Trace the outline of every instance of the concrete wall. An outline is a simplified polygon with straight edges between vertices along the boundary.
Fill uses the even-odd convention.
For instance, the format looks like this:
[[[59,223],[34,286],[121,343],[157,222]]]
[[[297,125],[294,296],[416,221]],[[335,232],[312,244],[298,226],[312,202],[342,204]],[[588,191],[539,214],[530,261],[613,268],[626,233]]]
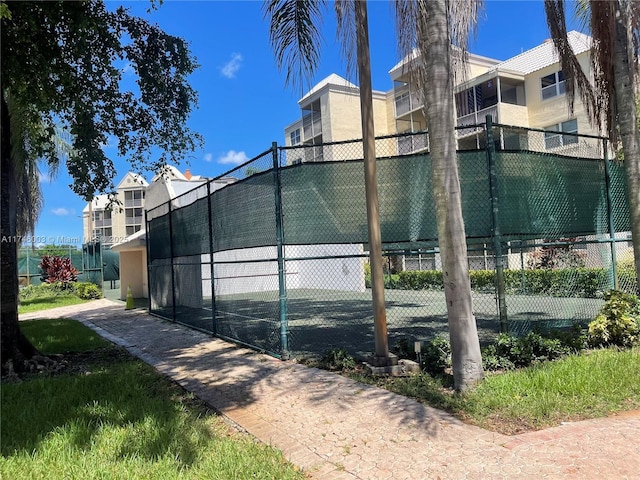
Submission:
[[[134,298],[148,298],[148,282],[147,259],[147,254],[146,249],[140,249],[128,251],[120,251],[120,293],[122,301],[126,299],[127,292],[127,288],[130,284]]]
[[[214,262],[235,262],[215,265],[215,295],[223,295],[275,291],[279,289],[277,255],[275,247],[259,247],[255,248],[214,253]],[[285,265],[286,271],[285,280],[287,289],[320,289],[363,292],[365,288],[363,258],[322,258],[313,260],[287,260]],[[303,258],[339,255],[357,255],[363,252],[361,245],[314,245],[312,246],[287,246],[285,254],[287,258]],[[211,297],[211,273],[207,255],[203,255],[200,269],[202,296]],[[255,260],[270,260],[256,262]]]

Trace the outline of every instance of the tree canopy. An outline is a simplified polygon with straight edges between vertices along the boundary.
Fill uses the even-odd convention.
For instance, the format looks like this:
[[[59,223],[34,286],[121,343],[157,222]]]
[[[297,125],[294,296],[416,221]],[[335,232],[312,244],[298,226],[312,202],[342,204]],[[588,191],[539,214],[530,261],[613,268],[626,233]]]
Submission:
[[[17,313],[18,279],[16,239],[19,186],[26,172],[18,151],[28,146],[28,158],[41,158],[53,166],[62,163],[55,135],[57,127],[70,133],[72,148],[64,163],[72,179],[71,189],[87,201],[98,193],[113,190],[114,163],[103,151],[104,146],[116,140],[119,155],[127,159],[135,172],[147,168],[155,170],[167,163],[179,161],[203,142],[201,137],[187,126],[187,120],[198,99],[186,78],[198,67],[184,40],[168,34],[145,20],[131,15],[124,7],[110,12],[101,0],[67,1],[0,1],[1,115],[0,129],[1,137],[1,248],[0,263],[1,352],[3,372],[24,369],[24,360],[34,355],[35,349],[20,332]],[[20,111],[22,128],[13,127],[8,102]]]
[[[71,189],[85,199],[111,188],[115,172],[113,162],[103,151],[103,147],[115,137],[119,154],[129,160],[134,170],[140,170],[146,166],[155,168],[165,163],[182,159],[201,142],[201,137],[186,126],[186,121],[197,100],[197,94],[186,81],[197,65],[184,40],[170,35],[143,19],[132,16],[124,7],[109,12],[102,1],[89,0],[80,2],[5,2],[8,12],[2,19],[1,43],[2,93],[10,92],[14,100],[24,106],[32,124],[43,123],[46,128],[31,137],[31,146],[36,154],[51,162],[57,161],[58,151],[52,141],[55,125],[61,125],[73,135],[73,153],[65,163],[73,181]],[[127,90],[122,78],[131,72],[137,76],[135,86]]]

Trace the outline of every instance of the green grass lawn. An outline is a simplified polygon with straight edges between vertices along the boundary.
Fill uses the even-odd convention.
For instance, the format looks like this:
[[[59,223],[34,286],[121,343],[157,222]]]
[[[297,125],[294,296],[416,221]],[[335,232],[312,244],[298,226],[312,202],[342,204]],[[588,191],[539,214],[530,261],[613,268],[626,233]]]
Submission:
[[[64,360],[69,362],[66,373],[54,376],[34,375],[19,383],[3,383],[1,391],[2,408],[0,446],[0,477],[10,479],[174,479],[301,479],[305,476],[285,461],[280,452],[232,429],[195,397],[161,376],[151,367],[135,359],[124,350],[107,343],[89,329],[72,320],[38,320],[21,323],[24,333],[45,353],[74,352],[64,354]]]
[[[491,374],[475,388],[463,395],[452,393],[441,379],[435,379],[426,374],[403,378],[372,378],[359,373],[349,374],[352,378],[377,385],[403,395],[411,397],[435,407],[446,410],[465,420],[483,427],[509,434],[538,429],[560,424],[563,421],[571,421],[606,416],[622,411],[640,408],[640,349],[620,350],[614,348],[591,351],[584,355],[576,355],[526,368],[499,374]]]
[[[88,301],[80,298],[74,295],[62,295],[64,296],[56,295],[58,296],[40,297],[22,300],[18,308],[18,313],[23,314],[52,308],[72,305],[84,303]]]

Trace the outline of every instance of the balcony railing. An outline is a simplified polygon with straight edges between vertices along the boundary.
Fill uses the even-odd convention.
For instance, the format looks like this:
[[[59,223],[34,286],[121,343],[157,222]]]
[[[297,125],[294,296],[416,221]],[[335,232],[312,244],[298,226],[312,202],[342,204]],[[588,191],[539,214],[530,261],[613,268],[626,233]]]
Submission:
[[[126,225],[135,225],[142,224],[143,222],[143,217],[139,216],[135,217],[126,217]]]
[[[416,109],[420,107],[419,97],[413,92],[408,96],[406,96],[400,99],[399,96],[407,92],[396,92],[395,106],[396,108],[396,117],[399,117]]]
[[[304,141],[315,137],[322,133],[322,120],[320,112],[314,112],[304,117],[303,118],[303,129]]]
[[[422,133],[424,134],[411,135],[400,137],[398,137],[398,155],[404,155],[412,153],[426,149],[428,146],[428,137],[427,133]]]
[[[498,105],[494,105],[483,109],[461,117],[457,118],[457,127],[473,126],[484,123],[487,115],[491,116],[494,123],[498,122]],[[469,128],[467,129],[457,129],[457,136],[459,137],[474,133],[479,129],[475,128]]]
[[[143,205],[143,199],[126,199],[125,202],[125,206],[126,208],[137,207],[142,207]]]

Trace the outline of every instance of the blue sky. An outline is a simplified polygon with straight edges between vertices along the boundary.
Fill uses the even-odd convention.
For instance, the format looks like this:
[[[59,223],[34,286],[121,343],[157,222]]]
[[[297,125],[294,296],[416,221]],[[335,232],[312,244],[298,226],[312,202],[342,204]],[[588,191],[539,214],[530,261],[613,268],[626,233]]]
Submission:
[[[193,153],[190,159],[179,166],[183,170],[190,167],[192,174],[214,177],[268,149],[273,141],[284,144],[284,127],[301,116],[297,102],[304,92],[285,86],[283,73],[277,70],[268,40],[268,27],[262,16],[262,3],[257,1],[166,1],[157,11],[147,13],[150,3],[146,1],[128,2],[107,2],[108,8],[129,7],[132,12],[157,24],[168,33],[181,37],[188,41],[201,67],[190,77],[190,83],[199,93],[199,104],[189,120],[190,127],[204,135],[204,148]],[[530,1],[487,0],[484,13],[480,19],[476,38],[472,39],[469,49],[473,53],[501,60],[507,59],[539,44],[549,36],[545,20],[542,0]],[[63,243],[64,237],[82,238],[82,213],[85,203],[69,189],[70,179],[62,167],[57,177],[51,181],[43,170],[42,187],[46,203],[36,228],[37,243]],[[392,6],[388,0],[369,0],[369,17],[373,89],[387,91],[393,87],[388,72],[398,61]],[[314,81],[320,80],[332,73],[345,76],[345,67],[335,40],[335,18],[330,4],[322,28],[324,39],[321,62]],[[104,152],[114,160],[117,170],[116,185],[129,169],[126,162],[116,156],[115,148],[106,147]],[[149,180],[152,175],[148,172],[144,174]]]

